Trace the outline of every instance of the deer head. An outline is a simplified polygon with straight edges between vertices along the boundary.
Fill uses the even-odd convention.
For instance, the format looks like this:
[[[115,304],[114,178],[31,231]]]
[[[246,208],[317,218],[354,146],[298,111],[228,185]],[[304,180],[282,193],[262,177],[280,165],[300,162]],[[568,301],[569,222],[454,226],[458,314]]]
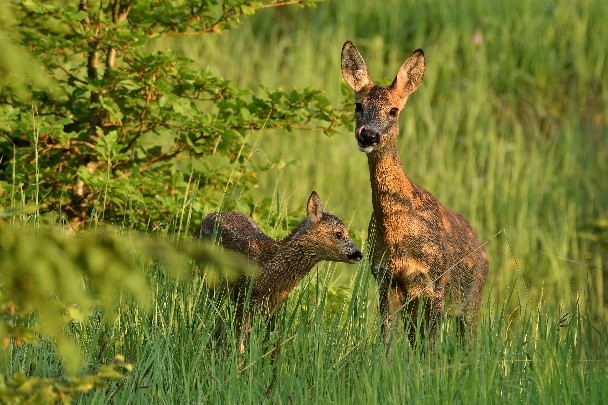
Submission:
[[[398,118],[410,94],[414,92],[421,84],[424,76],[425,62],[423,51],[419,48],[403,63],[391,85],[387,86],[376,86],[371,79],[364,59],[352,42],[347,41],[342,48],[341,63],[342,73],[345,80],[355,93],[355,106],[356,126],[355,135],[360,150],[367,153],[390,147],[396,147],[396,141],[399,131]]]

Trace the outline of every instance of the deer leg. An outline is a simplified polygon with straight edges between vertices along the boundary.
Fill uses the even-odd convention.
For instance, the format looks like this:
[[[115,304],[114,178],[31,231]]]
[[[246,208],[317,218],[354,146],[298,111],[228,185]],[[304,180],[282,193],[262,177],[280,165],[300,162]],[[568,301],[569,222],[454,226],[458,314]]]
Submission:
[[[417,333],[421,340],[428,337],[429,348],[433,347],[435,338],[440,326],[444,303],[444,287],[441,282],[435,285],[428,275],[428,271],[421,271],[410,274],[406,282],[408,294],[406,301],[406,309],[404,312],[404,324],[411,346],[415,347]]]
[[[389,298],[390,290],[390,281],[385,271],[382,269],[376,272],[378,285],[379,297],[379,309],[381,320],[381,329],[382,335],[385,345],[390,346],[392,327],[391,329],[392,319],[390,312],[390,302]]]
[[[381,330],[386,352],[388,362],[392,362],[392,349],[391,345],[392,337],[392,319],[390,311],[389,298],[390,282],[381,282],[379,285],[379,307],[381,319]]]
[[[246,311],[243,304],[239,303],[236,310],[235,319],[236,332],[237,346],[236,344],[237,353],[241,356],[243,356],[245,352],[245,345],[248,340],[250,332],[251,326],[251,316],[250,311]]]
[[[413,349],[420,343],[426,340],[431,348],[433,345],[433,341],[436,331],[437,321],[437,317],[430,298],[424,295],[419,295],[414,297],[408,296],[406,307],[403,314],[403,318],[405,333],[408,338],[410,345]]]
[[[282,342],[280,333],[276,330],[277,316],[278,316],[276,310],[272,315],[269,316],[267,324],[265,340],[269,342],[270,338],[271,332],[275,331],[275,341],[272,350],[271,354],[272,374],[268,385],[265,391],[265,395],[269,396],[272,391],[277,380],[278,370],[278,364],[280,355],[280,351]]]
[[[437,294],[429,298],[429,319],[429,327],[428,325],[429,333],[429,346],[431,350],[433,349],[436,337],[441,326],[442,316],[443,316],[444,300],[443,292],[439,295]]]
[[[282,342],[281,335],[276,326],[277,326],[278,311],[270,315],[268,319],[266,330],[265,340],[266,342],[270,341],[270,336],[272,332],[275,332],[275,341],[272,349],[271,356],[271,362],[273,365],[273,376],[272,380],[276,379],[276,364],[278,362],[280,355],[280,350]]]
[[[381,327],[383,339],[386,347],[388,361],[391,361],[392,357],[392,342],[399,327],[395,323],[399,321],[399,313],[403,311],[403,293],[395,287],[387,277],[386,279],[378,279],[382,281],[379,286],[380,313],[382,321]]]

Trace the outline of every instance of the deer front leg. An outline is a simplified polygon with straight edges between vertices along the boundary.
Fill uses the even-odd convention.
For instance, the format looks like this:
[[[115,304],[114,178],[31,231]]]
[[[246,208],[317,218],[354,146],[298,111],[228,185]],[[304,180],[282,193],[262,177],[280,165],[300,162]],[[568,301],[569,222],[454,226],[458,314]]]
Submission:
[[[273,365],[278,362],[280,354],[280,348],[282,343],[281,334],[277,326],[279,314],[279,310],[278,309],[268,316],[266,326],[265,343],[270,342],[271,335],[274,331],[274,336],[275,341],[273,345],[271,356],[271,362]],[[274,372],[276,373],[276,369]]]
[[[391,321],[389,299],[390,282],[386,282],[383,280],[378,280],[379,296],[379,310],[381,318],[381,331],[384,342],[387,347],[387,351],[390,347],[391,337],[392,336],[391,329]]]
[[[412,271],[412,267],[410,267],[410,273],[406,278],[407,294],[404,315],[404,324],[411,346],[414,347],[416,343],[416,333],[418,332],[421,338],[428,336],[429,348],[433,347],[437,332],[439,330],[444,304],[444,283],[440,280],[432,280],[429,275],[429,271],[422,269]]]
[[[252,315],[250,310],[246,309],[243,303],[239,302],[237,306],[235,318],[236,333],[235,333],[237,341],[236,347],[238,355],[243,356],[245,352],[245,345],[248,340],[250,332],[251,326],[251,317]]]
[[[372,215],[369,225],[368,232],[370,243],[373,246],[370,252],[371,264],[371,271],[378,285],[379,297],[379,309],[381,320],[381,331],[384,343],[387,351],[387,355],[390,361],[392,355],[391,343],[393,332],[393,321],[397,319],[396,315],[399,310],[401,305],[400,294],[393,286],[392,273],[388,268],[389,264],[389,254],[382,236],[376,225],[375,217]]]
[[[272,350],[271,354],[272,374],[267,387],[265,391],[265,395],[268,396],[272,391],[277,380],[278,370],[278,364],[279,360],[282,341],[281,339],[281,335],[277,328],[278,316],[278,311],[274,311],[268,318],[266,326],[266,330],[265,341],[269,343],[271,333],[275,332],[274,338],[275,340]]]
[[[442,317],[444,305],[444,299],[443,294],[434,296],[430,299],[429,334],[429,347],[433,349],[436,337],[441,326]]]
[[[386,349],[388,361],[392,360],[392,342],[398,330],[398,323],[400,314],[403,310],[402,304],[404,295],[395,285],[389,273],[383,270],[379,272],[378,282],[379,290],[379,308],[382,321],[381,326],[382,335]]]
[[[392,362],[392,351],[393,353],[392,344],[392,318],[390,308],[390,281],[386,281],[378,278],[379,290],[379,308],[381,319],[381,331],[385,347],[387,359],[388,363]]]

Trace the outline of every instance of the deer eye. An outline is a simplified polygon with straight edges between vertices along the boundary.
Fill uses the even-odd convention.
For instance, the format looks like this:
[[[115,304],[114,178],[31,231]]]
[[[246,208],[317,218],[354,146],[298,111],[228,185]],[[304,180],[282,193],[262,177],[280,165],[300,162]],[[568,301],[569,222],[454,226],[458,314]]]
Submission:
[[[342,239],[343,237],[343,233],[341,231],[337,231],[335,234],[335,237],[338,239]]]
[[[398,108],[394,107],[389,111],[389,115],[392,117],[396,117],[399,111]]]
[[[355,112],[359,112],[363,111],[363,107],[361,103],[357,102],[356,104],[355,102]]]

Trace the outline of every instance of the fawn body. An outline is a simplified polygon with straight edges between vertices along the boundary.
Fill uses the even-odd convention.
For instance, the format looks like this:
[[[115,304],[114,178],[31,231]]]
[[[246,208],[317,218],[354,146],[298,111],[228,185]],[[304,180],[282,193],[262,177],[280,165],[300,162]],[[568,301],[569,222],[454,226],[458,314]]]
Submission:
[[[410,94],[420,86],[424,75],[425,61],[422,50],[417,50],[404,62],[390,86],[376,86],[370,78],[365,61],[354,45],[348,41],[343,45],[341,63],[343,77],[355,93],[356,138],[359,149],[367,154],[371,183],[373,211],[369,226],[372,272],[378,284],[383,336],[388,344],[390,337],[391,323],[400,311],[411,343],[415,338],[414,322],[419,312],[423,313],[432,342],[446,304],[461,312],[461,326],[472,329],[476,320],[488,271],[488,259],[482,244],[466,220],[460,215],[445,208],[426,190],[412,183],[404,171],[397,148],[399,129],[398,117]]]
[[[322,205],[317,193],[313,191],[307,202],[307,216],[292,233],[282,240],[277,241],[263,233],[253,221],[240,213],[232,212],[213,213],[206,217],[202,224],[200,232],[202,237],[210,238],[215,237],[222,246],[242,254],[259,266],[260,274],[252,281],[250,296],[246,299],[250,281],[243,277],[230,287],[231,297],[236,303],[236,315],[238,343],[239,351],[243,352],[251,323],[251,316],[255,313],[272,318],[296,285],[317,263],[324,260],[351,263],[359,261],[363,256],[350,237],[344,223],[334,215],[322,211]]]

